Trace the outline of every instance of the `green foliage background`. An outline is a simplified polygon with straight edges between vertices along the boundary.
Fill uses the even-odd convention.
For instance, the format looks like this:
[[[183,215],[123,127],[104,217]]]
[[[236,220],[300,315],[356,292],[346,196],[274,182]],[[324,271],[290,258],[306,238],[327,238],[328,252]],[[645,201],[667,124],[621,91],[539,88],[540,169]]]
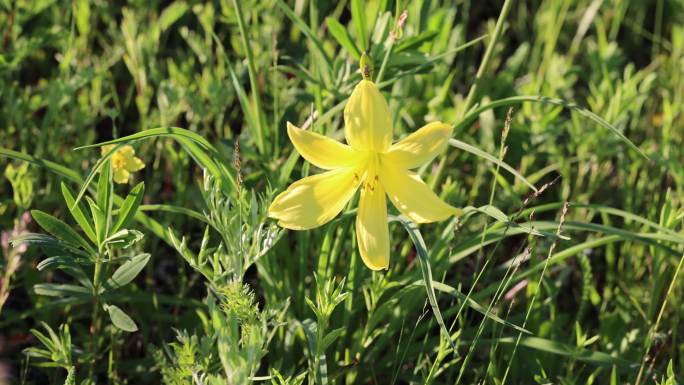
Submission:
[[[0,204],[3,255],[0,290],[0,383],[50,384],[210,384],[275,383],[360,384],[543,383],[580,384],[674,383],[684,367],[680,264],[684,250],[682,195],[684,191],[684,4],[681,0],[433,1],[201,1],[0,0],[0,32]],[[316,171],[298,157],[286,135],[287,121],[342,140],[344,102],[359,79],[358,60],[365,50],[372,56],[377,81],[389,102],[397,139],[436,119],[455,124],[454,139],[445,154],[419,172],[444,200],[469,212],[462,218],[417,228],[400,220],[391,223],[392,254],[389,271],[374,274],[363,266],[356,249],[351,210],[321,228],[305,232],[280,231],[265,215],[270,199],[293,181]],[[128,186],[111,184],[108,163],[97,146],[75,149],[119,138],[134,146],[146,165]],[[402,10],[408,11],[404,28],[395,27]],[[506,164],[543,192],[537,194]]]

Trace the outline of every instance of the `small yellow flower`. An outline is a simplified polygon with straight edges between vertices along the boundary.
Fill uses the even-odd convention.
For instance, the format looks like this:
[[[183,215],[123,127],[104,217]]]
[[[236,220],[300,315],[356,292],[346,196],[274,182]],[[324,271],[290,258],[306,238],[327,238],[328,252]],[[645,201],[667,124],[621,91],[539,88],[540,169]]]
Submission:
[[[409,171],[434,159],[446,146],[453,128],[449,125],[439,122],[431,122],[397,143],[392,144],[393,128],[387,103],[375,84],[369,80],[362,80],[355,88],[344,110],[346,145],[324,136],[298,128],[287,122],[288,134],[295,148],[306,160],[320,168],[328,171],[299,180],[275,198],[269,209],[269,216],[278,220],[280,226],[295,230],[310,229],[325,224],[339,214],[361,185],[362,190],[356,220],[356,234],[361,257],[369,268],[374,270],[387,269],[389,262],[389,235],[387,213],[386,194],[401,213],[416,223],[424,223],[444,220],[453,215],[460,215],[461,210],[444,203],[422,180],[415,172]]]
[[[131,173],[142,169],[146,166],[141,159],[135,156],[135,151],[133,147],[129,145],[126,145],[119,148],[111,157],[111,162],[113,173],[113,179],[115,183],[123,184],[128,183],[129,179]],[[101,154],[103,156],[110,152],[116,145],[106,145],[101,147]]]

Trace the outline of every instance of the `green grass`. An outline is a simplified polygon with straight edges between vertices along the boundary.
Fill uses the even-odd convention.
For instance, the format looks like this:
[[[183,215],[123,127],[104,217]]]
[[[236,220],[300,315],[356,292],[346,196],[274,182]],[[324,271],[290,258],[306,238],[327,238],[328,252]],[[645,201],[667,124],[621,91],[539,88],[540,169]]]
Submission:
[[[0,269],[0,384],[531,384],[676,384],[684,375],[683,315],[681,262],[684,257],[684,73],[684,3],[674,0],[454,1],[185,1],[5,0],[0,2],[0,219],[2,254]],[[286,135],[286,121],[343,141],[344,103],[361,77],[358,64],[364,51],[371,57],[374,77],[388,101],[397,139],[436,119],[454,124],[449,149],[418,171],[442,199],[465,210],[462,217],[417,227],[390,208],[391,256],[389,271],[371,272],[358,255],[354,226],[355,202],[329,224],[302,233],[279,228],[265,211],[274,197],[296,179],[319,172],[298,155]],[[112,184],[111,157],[100,154],[101,144],[132,145],[146,165],[127,185]],[[404,26],[396,25],[403,10],[407,16]]]

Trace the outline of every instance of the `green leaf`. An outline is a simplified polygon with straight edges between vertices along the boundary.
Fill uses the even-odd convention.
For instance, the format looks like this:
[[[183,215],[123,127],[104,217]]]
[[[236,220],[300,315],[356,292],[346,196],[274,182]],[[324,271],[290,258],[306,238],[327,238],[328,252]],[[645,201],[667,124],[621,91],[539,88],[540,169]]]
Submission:
[[[378,88],[382,89],[396,82],[402,78],[420,73],[424,73],[437,62],[444,59],[446,60],[453,55],[482,41],[487,37],[487,35],[483,35],[445,52],[426,59],[425,63],[410,69],[405,70],[398,73],[391,78],[387,80],[382,81],[378,84]]]
[[[560,238],[568,241],[570,238],[564,235],[557,235],[554,233],[545,231],[541,231],[533,227],[526,223],[518,223],[513,221],[503,212],[494,206],[490,205],[484,205],[479,207],[467,206],[463,208],[463,213],[462,220],[464,220],[476,213],[481,213],[493,218],[499,222],[503,223],[510,227],[521,228],[531,235],[542,236],[549,238]]]
[[[536,187],[531,183],[523,176],[517,172],[514,168],[508,165],[508,164],[478,148],[458,140],[452,138],[448,140],[450,145],[468,152],[487,160],[493,163],[506,170],[529,186],[534,192],[538,191]]]
[[[454,132],[458,133],[461,132],[484,111],[498,107],[519,104],[526,102],[534,102],[561,106],[577,113],[591,120],[612,132],[621,139],[622,142],[637,152],[646,159],[649,159],[647,155],[624,135],[620,130],[589,110],[576,104],[560,99],[536,95],[526,95],[522,96],[516,96],[493,101],[485,105],[470,110],[454,128]]]
[[[285,186],[288,181],[295,166],[300,156],[297,151],[292,151],[290,155],[286,161],[279,168],[280,174],[278,178],[278,183],[277,187],[281,187]]]
[[[243,87],[238,78],[230,61],[226,60],[227,66],[233,87],[236,94],[244,115],[247,124],[253,127],[258,127],[259,118],[256,113],[254,107],[252,103],[248,97],[244,87]]]
[[[93,287],[92,283],[83,270],[74,260],[72,257],[62,256],[54,256],[42,260],[36,267],[39,271],[55,269],[58,269],[68,274],[76,279],[85,287],[91,291]]]
[[[251,90],[253,111],[256,119],[255,124],[249,126],[250,130],[254,130],[254,136],[257,147],[262,154],[265,150],[264,145],[263,112],[261,108],[261,100],[259,94],[259,89],[257,81],[257,76],[255,63],[249,37],[245,25],[244,17],[241,4],[242,0],[233,0],[234,9],[240,33],[244,51],[246,55],[247,63],[247,69]]]
[[[327,361],[324,349],[320,349],[320,354],[317,353],[317,333],[319,325],[314,321],[307,318],[301,324],[306,335],[312,360],[313,361],[317,361],[318,365],[315,369],[316,383],[324,384],[328,384],[327,367]],[[315,306],[314,304],[309,306]]]
[[[130,283],[139,274],[149,261],[150,254],[144,253],[145,254],[140,254],[132,258],[119,267],[105,284],[105,289],[116,289]]]
[[[317,36],[301,18],[282,0],[276,0],[276,4],[285,14],[312,42],[324,59],[324,63],[329,71],[331,70],[331,61],[326,52],[321,41]]]
[[[114,305],[110,305],[104,304],[103,307],[109,314],[111,320],[115,327],[127,332],[134,332],[138,330],[138,328],[134,321],[121,309]]]
[[[111,231],[115,233],[120,229],[127,226],[133,218],[144,196],[145,186],[144,182],[141,182],[131,190],[121,205],[117,217],[117,219]]]
[[[399,44],[397,44],[393,51],[397,53],[407,50],[415,49],[419,49],[422,44],[426,42],[430,41],[440,32],[435,30],[427,30],[429,31],[424,31],[419,34],[415,36],[412,36],[402,40]]]
[[[159,128],[154,128],[123,137],[100,143],[82,146],[75,148],[77,150],[99,147],[106,145],[127,143],[131,141],[155,137],[169,137],[177,140],[180,139],[187,139],[197,143],[205,149],[209,150],[214,148],[205,138],[189,130],[177,127],[157,127]]]
[[[325,20],[328,27],[329,32],[338,43],[342,47],[350,54],[354,57],[355,60],[359,60],[361,56],[361,53],[354,42],[344,26],[335,19],[331,17],[327,17]]]
[[[351,4],[351,8],[352,20],[355,26],[359,43],[360,48],[364,52],[368,50],[368,38],[366,22],[365,15],[365,6],[364,4],[365,0],[352,0]]]
[[[54,162],[46,160],[21,152],[19,152],[4,148],[0,148],[0,156],[8,157],[14,159],[24,161],[47,169],[72,181],[79,183],[82,181],[81,175],[69,168]]]
[[[522,337],[519,344],[527,347],[548,353],[570,357],[577,360],[602,365],[629,365],[633,363],[624,359],[610,355],[604,352],[594,351],[589,350],[547,339],[529,336],[531,337]],[[504,337],[495,340],[499,343],[514,344],[516,339],[513,337]]]
[[[236,187],[235,179],[232,172],[220,163],[230,164],[230,162],[205,139],[201,136],[191,131],[182,128],[174,127],[159,127],[146,130],[124,137],[96,144],[79,147],[76,149],[85,149],[95,147],[99,147],[110,144],[120,144],[138,140],[162,137],[167,137],[175,140],[181,144],[188,153],[201,167],[205,168],[214,176],[224,182],[220,185],[225,188]],[[97,168],[100,161],[110,154],[107,154],[93,167]],[[91,172],[86,180],[88,183],[93,173]],[[89,184],[84,182],[84,187]],[[82,189],[82,194],[86,189]],[[80,197],[76,197],[78,202]]]
[[[97,192],[97,202],[98,206],[104,211],[105,217],[109,220],[111,212],[111,198],[112,194],[111,169],[111,161],[108,161],[103,164],[98,181]]]
[[[189,7],[187,3],[183,1],[175,1],[164,9],[161,14],[154,26],[154,28],[158,28],[160,32],[164,31],[167,29],[184,15],[187,11]]]
[[[92,216],[94,220],[95,226],[95,230],[97,241],[98,246],[102,245],[105,237],[106,229],[106,219],[105,215],[103,211],[90,197],[85,197],[89,205]]]
[[[41,159],[24,153],[11,150],[0,147],[0,156],[6,157],[20,161],[28,162],[35,165],[45,168],[47,170],[74,182],[79,184],[83,184],[84,180],[79,174],[68,168],[57,163]],[[174,246],[166,230],[166,228],[156,221],[143,213],[139,212],[135,215],[135,219],[156,236],[163,240],[170,246]],[[123,198],[115,195],[114,200],[115,204],[119,205],[123,202]],[[234,186],[234,179],[229,179],[229,183],[221,186]],[[192,155],[187,145],[179,140],[186,150]],[[217,171],[219,169],[215,168],[209,172]],[[227,172],[226,168],[221,169]],[[226,174],[230,177],[230,172]]]
[[[16,248],[16,245],[24,243],[30,245],[36,245],[41,247],[48,253],[57,254],[55,253],[75,254],[86,258],[90,256],[87,251],[82,250],[82,249],[57,239],[49,235],[37,233],[27,233],[11,239],[10,240],[12,246]]]
[[[432,284],[436,290],[447,293],[457,298],[461,301],[467,300],[466,305],[474,310],[496,322],[527,334],[532,334],[530,331],[501,318],[497,315],[487,310],[487,308],[481,305],[473,299],[468,297],[453,287],[437,281],[433,281]],[[417,283],[418,284],[423,285],[422,281]]]
[[[90,298],[92,294],[92,292],[86,288],[81,286],[74,285],[68,284],[37,284],[33,286],[35,293],[39,295],[43,295],[53,297],[65,297],[69,296],[83,299]]]
[[[326,335],[323,339],[321,343],[321,349],[324,351],[338,338],[347,330],[345,327],[341,327],[333,330]]]
[[[201,213],[197,211],[180,206],[161,204],[153,204],[149,205],[141,205],[138,207],[138,211],[155,211],[172,213],[185,215],[208,224],[209,222],[207,218]]]
[[[123,229],[110,236],[102,242],[105,244],[113,246],[119,249],[125,249],[138,242],[145,236],[142,232],[135,230]]]
[[[46,231],[57,238],[62,240],[75,247],[81,247],[93,253],[94,252],[89,243],[67,224],[60,220],[40,210],[32,210],[31,213],[34,220]]]
[[[409,234],[410,238],[416,249],[418,255],[424,282],[429,302],[436,320],[445,337],[448,341],[454,353],[457,352],[456,346],[445,324],[436,299],[429,259],[428,251],[421,234],[416,225],[403,216],[390,216],[390,221],[399,221],[404,227]]]
[[[90,0],[76,0],[73,4],[76,22],[76,26],[81,37],[85,38],[89,35],[91,22],[90,24]]]
[[[94,178],[97,173],[102,171],[102,170],[105,165],[109,165],[109,160],[117,150],[125,144],[117,143],[117,145],[113,147],[97,161],[83,182],[80,190],[77,196],[76,196],[74,204],[78,204],[85,194],[90,184]],[[100,196],[105,194],[100,192],[99,183],[98,181],[98,192],[97,197],[99,203],[100,199],[104,199]]]
[[[75,200],[72,192],[63,181],[61,184],[61,188],[64,199],[70,212],[72,216],[87,236],[92,242],[96,242],[96,236],[93,227],[84,213],[82,205],[78,204],[75,204]]]

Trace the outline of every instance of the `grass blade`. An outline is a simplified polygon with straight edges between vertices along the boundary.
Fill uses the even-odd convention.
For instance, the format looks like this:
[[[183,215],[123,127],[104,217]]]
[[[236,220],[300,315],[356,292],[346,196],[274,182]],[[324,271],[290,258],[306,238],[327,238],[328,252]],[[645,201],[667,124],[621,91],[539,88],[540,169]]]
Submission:
[[[358,61],[361,57],[361,53],[354,42],[344,26],[335,19],[331,17],[327,17],[325,20],[328,27],[329,32],[338,43],[342,47]]]
[[[535,95],[526,95],[522,96],[517,96],[496,100],[473,109],[467,113],[459,123],[454,127],[454,132],[461,132],[484,111],[503,106],[507,106],[520,104],[524,102],[533,102],[561,106],[570,110],[576,112],[592,121],[609,130],[621,139],[623,143],[637,152],[646,159],[650,159],[642,150],[627,138],[620,130],[589,110],[576,104],[561,99]]]
[[[506,170],[514,176],[519,179],[527,185],[534,191],[538,191],[536,187],[531,183],[527,179],[506,163],[494,156],[489,154],[482,150],[478,148],[456,139],[449,139],[449,144],[454,147],[464,150],[489,161],[493,163]]]
[[[428,300],[430,304],[436,320],[449,343],[455,355],[457,350],[455,344],[452,339],[448,329],[445,324],[436,299],[429,259],[428,251],[421,234],[416,225],[402,216],[390,216],[390,221],[397,221],[401,223],[407,231],[419,257],[420,264],[423,277],[423,283],[426,289]]]
[[[320,39],[316,35],[309,27],[284,1],[280,0],[276,0],[276,4],[285,14],[313,43],[316,48],[322,56],[329,72],[331,71],[331,61],[326,52]]]

